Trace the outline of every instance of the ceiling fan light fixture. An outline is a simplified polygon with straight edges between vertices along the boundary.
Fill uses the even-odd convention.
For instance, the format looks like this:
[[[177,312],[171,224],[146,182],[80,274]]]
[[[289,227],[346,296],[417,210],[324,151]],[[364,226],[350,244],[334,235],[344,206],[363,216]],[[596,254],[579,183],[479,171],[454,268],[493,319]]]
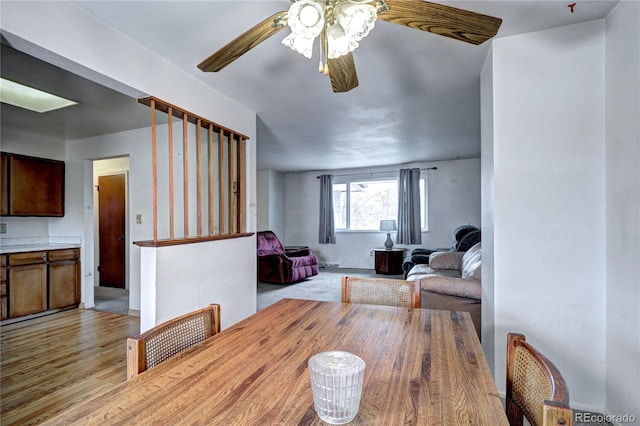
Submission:
[[[291,33],[286,37],[282,40],[282,44],[289,47],[293,50],[297,52],[310,59],[312,56],[314,38],[308,38],[296,35],[295,33]]]
[[[376,8],[369,4],[361,4],[348,1],[344,1],[335,5],[334,11],[334,15],[338,23],[343,27],[346,34],[354,40],[358,41],[367,36],[375,24],[377,17]]]
[[[292,31],[296,36],[312,39],[318,36],[324,27],[325,23],[325,6],[323,2],[312,0],[299,0],[291,5],[288,14],[288,24]]]
[[[347,35],[344,29],[341,25],[336,23],[337,24],[332,25],[327,28],[326,33],[328,48],[327,56],[331,59],[335,59],[348,53],[354,50],[358,47],[359,43]]]
[[[328,51],[327,56],[331,59],[335,59],[355,50],[359,45],[359,41],[368,34],[374,26],[377,16],[376,8],[364,0],[297,0],[290,7],[288,13],[288,24],[292,32],[281,42],[286,46],[308,58],[312,57],[314,39],[324,30],[327,38]]]

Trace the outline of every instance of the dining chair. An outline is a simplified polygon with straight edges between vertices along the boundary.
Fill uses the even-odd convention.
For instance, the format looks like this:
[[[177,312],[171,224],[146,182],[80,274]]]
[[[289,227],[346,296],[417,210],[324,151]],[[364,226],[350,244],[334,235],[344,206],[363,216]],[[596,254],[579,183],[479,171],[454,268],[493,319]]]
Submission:
[[[567,385],[560,372],[552,362],[527,342],[524,335],[516,333],[509,333],[507,343],[506,414],[510,425],[523,426],[523,415],[532,426],[554,426],[559,425],[572,426],[573,415],[569,403],[569,393]]]
[[[421,306],[421,292],[420,281],[408,281],[396,279],[353,277],[344,276],[342,279],[342,303],[355,303],[420,308]]]
[[[220,304],[212,304],[205,308],[188,313],[160,324],[138,336],[127,338],[127,378],[132,379],[143,372],[188,349],[200,342],[220,332]]]

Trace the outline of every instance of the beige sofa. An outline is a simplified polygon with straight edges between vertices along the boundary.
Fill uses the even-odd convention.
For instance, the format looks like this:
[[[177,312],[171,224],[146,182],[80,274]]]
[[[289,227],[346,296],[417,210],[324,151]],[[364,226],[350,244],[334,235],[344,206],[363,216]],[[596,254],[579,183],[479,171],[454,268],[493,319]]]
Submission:
[[[415,265],[408,273],[406,280],[420,280],[422,291],[422,308],[431,309],[465,311],[470,313],[477,332],[480,337],[481,321],[481,243],[477,243],[466,252],[435,252],[430,255],[428,265],[424,264]]]

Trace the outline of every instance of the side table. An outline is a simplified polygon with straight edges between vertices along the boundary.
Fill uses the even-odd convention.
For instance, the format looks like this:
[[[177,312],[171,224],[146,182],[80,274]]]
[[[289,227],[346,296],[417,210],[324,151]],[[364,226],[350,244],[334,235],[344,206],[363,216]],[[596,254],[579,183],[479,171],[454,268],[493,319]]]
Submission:
[[[395,275],[399,275],[403,274],[402,266],[405,254],[406,248],[393,248],[391,249],[374,249],[375,255],[375,270],[377,274]]]

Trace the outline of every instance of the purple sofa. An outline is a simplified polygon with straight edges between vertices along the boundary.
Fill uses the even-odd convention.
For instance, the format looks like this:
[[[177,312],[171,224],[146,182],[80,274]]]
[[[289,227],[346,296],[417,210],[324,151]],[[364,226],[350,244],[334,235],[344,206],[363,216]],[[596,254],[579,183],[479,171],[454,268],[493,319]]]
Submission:
[[[318,274],[318,258],[307,248],[293,251],[285,250],[277,236],[271,231],[258,231],[257,236],[258,280],[265,282],[283,284],[295,283],[304,279]]]

